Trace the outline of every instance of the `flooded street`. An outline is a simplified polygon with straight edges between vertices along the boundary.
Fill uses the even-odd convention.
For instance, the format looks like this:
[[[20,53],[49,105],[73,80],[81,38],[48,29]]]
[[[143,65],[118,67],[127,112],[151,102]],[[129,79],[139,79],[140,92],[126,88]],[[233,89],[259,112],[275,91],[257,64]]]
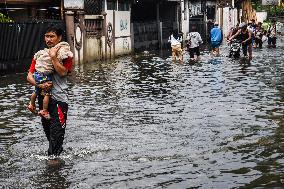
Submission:
[[[70,101],[64,147],[60,165],[54,166],[48,165],[46,152],[48,145],[39,119],[25,109],[33,89],[26,81],[26,73],[2,76],[0,80],[0,175],[0,188],[29,188],[33,189],[48,188],[52,189],[129,188],[168,188],[172,189],[193,188],[281,188],[284,183],[284,40],[278,40],[278,49],[256,49],[253,53],[254,59],[249,63],[243,60],[232,60],[224,56],[211,58],[208,51],[204,51],[200,62],[193,64],[171,63],[168,51],[161,56],[155,54],[147,56],[139,55],[119,58],[112,62],[104,63],[97,62],[76,66],[69,80],[70,89],[69,94]],[[224,44],[220,51],[225,53],[228,49]],[[186,53],[185,60],[189,58]]]

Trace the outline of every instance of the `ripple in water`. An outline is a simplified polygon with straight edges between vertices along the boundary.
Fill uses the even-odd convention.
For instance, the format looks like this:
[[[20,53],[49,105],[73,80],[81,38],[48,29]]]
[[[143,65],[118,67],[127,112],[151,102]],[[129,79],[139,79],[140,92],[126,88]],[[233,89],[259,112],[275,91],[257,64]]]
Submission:
[[[59,164],[52,166],[48,163],[50,159],[46,154],[48,145],[41,127],[40,119],[30,114],[25,107],[33,90],[25,81],[26,74],[12,75],[1,77],[0,84],[1,115],[0,120],[0,169],[1,175],[0,186],[10,188],[191,188],[199,188],[276,187],[281,188],[283,181],[283,125],[283,67],[283,46],[275,49],[254,50],[254,58],[250,63],[242,60],[232,60],[224,56],[212,58],[207,51],[203,53],[201,61],[194,64],[188,64],[188,54],[185,54],[185,64],[173,63],[167,55],[160,57],[154,54],[120,58],[112,62],[104,63],[97,62],[77,66],[70,78],[69,98],[70,102],[64,150]],[[220,52],[226,52],[223,47]]]

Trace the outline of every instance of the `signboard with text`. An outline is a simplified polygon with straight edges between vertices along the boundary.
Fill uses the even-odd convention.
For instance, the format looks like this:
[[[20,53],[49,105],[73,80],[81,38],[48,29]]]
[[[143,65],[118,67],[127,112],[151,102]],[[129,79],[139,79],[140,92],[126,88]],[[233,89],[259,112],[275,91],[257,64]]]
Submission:
[[[279,0],[262,0],[262,5],[278,5],[279,4]]]
[[[84,9],[84,0],[64,0],[64,8],[67,9],[77,9],[81,10]]]

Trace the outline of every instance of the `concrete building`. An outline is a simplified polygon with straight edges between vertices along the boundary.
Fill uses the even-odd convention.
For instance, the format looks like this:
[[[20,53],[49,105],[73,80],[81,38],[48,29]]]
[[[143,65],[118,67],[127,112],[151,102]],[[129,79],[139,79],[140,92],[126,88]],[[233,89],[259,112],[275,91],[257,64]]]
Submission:
[[[82,25],[83,31],[81,31],[84,38],[82,48],[83,53],[80,55],[85,58],[84,62],[92,61],[98,59],[107,59],[122,55],[131,53],[133,49],[131,39],[131,24],[130,20],[131,8],[129,0],[102,0],[97,2],[97,4],[93,4],[88,1],[85,2],[84,14],[83,19],[84,24]],[[98,10],[95,13],[94,10]]]
[[[5,1],[0,1],[0,10],[5,13],[16,22],[50,20],[60,20],[66,22],[66,33],[67,41],[71,44],[75,57],[76,62],[88,62],[100,59],[107,59],[137,51],[156,49],[163,48],[169,46],[167,40],[173,30],[178,30],[185,38],[192,25],[196,25],[203,38],[208,38],[209,32],[214,21],[218,21],[226,36],[231,26],[232,27],[238,22],[253,18],[250,0],[167,0],[98,0],[94,1],[90,0],[25,0],[21,1],[15,0],[9,0]]]
[[[216,21],[217,2],[213,0],[181,0],[181,17],[182,29],[181,29],[184,35],[184,37],[190,32],[191,28],[192,25],[196,26],[198,31],[202,36],[202,38],[207,38],[209,33],[208,30],[212,27],[212,23],[215,19]]]

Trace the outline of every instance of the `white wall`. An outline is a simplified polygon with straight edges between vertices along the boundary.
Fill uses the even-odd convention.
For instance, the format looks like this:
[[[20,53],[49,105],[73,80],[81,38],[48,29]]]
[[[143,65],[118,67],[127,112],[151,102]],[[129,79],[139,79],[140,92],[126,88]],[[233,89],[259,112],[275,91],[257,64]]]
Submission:
[[[238,21],[237,14],[237,9],[231,9],[228,7],[224,7],[222,12],[222,8],[218,8],[218,9],[216,13],[216,20],[219,24],[219,25],[222,29],[224,37],[225,36],[227,36],[231,28],[235,26],[236,25]],[[223,16],[222,14],[223,11]]]
[[[131,34],[130,30],[131,26],[130,19],[130,11],[120,11],[106,10],[107,15],[106,18],[106,24],[111,23],[113,27],[113,30],[115,38],[113,41],[112,47],[107,46],[108,56],[109,56],[110,50],[113,56],[113,52],[115,49],[115,56],[118,55],[128,54],[131,53],[132,49],[131,42]]]
[[[131,34],[130,30],[131,26],[130,19],[130,11],[116,11],[115,14],[115,51],[116,55],[128,54],[132,51],[131,42]]]
[[[116,11],[115,14],[115,28],[116,28],[115,32],[115,36],[117,37],[126,36],[130,36],[130,26],[131,28],[130,19],[130,11]]]
[[[256,12],[257,22],[262,22],[267,19],[267,12]]]
[[[92,38],[87,38],[86,43],[87,44],[85,44],[87,48],[83,50],[85,50],[85,57],[84,61],[87,62],[91,62],[97,59],[101,59],[104,54],[104,37],[98,39],[94,37]]]

